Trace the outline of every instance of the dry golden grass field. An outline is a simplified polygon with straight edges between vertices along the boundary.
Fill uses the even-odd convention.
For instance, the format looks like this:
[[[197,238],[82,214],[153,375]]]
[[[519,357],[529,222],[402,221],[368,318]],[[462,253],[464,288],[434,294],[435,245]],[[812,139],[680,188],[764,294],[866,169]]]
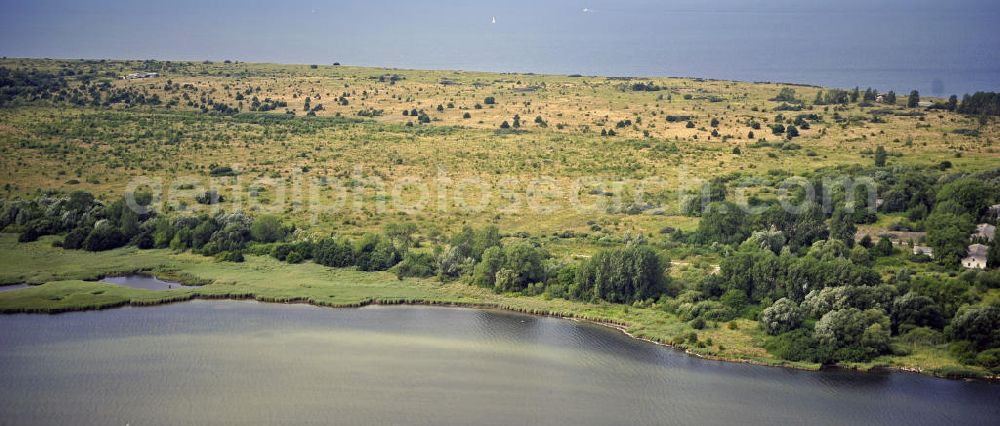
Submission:
[[[448,232],[466,224],[496,223],[503,230],[540,234],[565,231],[589,232],[596,222],[607,234],[652,233],[666,224],[692,230],[694,219],[676,216],[678,195],[702,178],[759,176],[766,179],[747,188],[747,193],[766,197],[778,179],[791,175],[809,175],[817,169],[871,164],[874,147],[883,145],[896,165],[935,165],[947,158],[958,172],[996,168],[1000,157],[992,143],[998,136],[997,126],[946,111],[905,108],[906,94],[899,94],[898,105],[812,105],[819,87],[674,78],[620,78],[387,69],[327,65],[29,60],[5,59],[0,66],[23,69],[70,70],[147,98],[158,97],[159,104],[115,104],[111,107],[30,105],[0,109],[0,179],[9,196],[44,190],[88,190],[107,198],[123,192],[136,178],[157,179],[165,196],[194,209],[193,194],[213,185],[227,198],[249,209],[284,212],[303,225],[357,233],[397,220],[414,220]],[[777,121],[787,125],[800,115],[808,115],[809,126],[790,142],[768,128]],[[799,111],[778,111],[785,102],[771,101],[785,87],[803,102]],[[286,104],[265,113],[250,112],[253,98]],[[238,115],[217,115],[199,111],[219,103],[241,110]],[[141,69],[160,72],[157,78],[124,80],[118,77]],[[639,214],[626,214],[641,184],[645,206]],[[212,166],[238,169],[239,177],[209,177]],[[502,122],[512,124],[518,115],[520,127],[500,131]],[[635,90],[637,84],[656,86],[656,91]],[[306,117],[306,98],[315,116]]]

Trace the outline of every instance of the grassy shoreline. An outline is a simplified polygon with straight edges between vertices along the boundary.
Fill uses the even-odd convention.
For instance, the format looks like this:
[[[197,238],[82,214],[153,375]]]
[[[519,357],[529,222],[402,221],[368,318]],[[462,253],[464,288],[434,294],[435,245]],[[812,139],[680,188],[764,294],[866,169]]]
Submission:
[[[0,293],[0,313],[47,313],[107,309],[129,306],[150,306],[201,299],[253,300],[268,303],[304,303],[320,307],[345,308],[373,305],[423,305],[493,309],[590,322],[618,330],[633,338],[672,348],[705,359],[816,371],[823,365],[791,362],[777,358],[762,348],[763,334],[755,321],[739,319],[734,330],[719,324],[711,324],[703,330],[695,330],[674,315],[654,307],[640,308],[608,303],[599,304],[513,295],[499,295],[485,289],[458,282],[444,283],[422,279],[398,279],[388,272],[362,272],[346,269],[332,269],[309,263],[294,265],[278,262],[267,257],[249,256],[244,264],[219,263],[197,255],[172,253],[166,250],[141,250],[127,248],[97,253],[64,250],[52,247],[50,238],[27,244],[16,243],[11,234],[0,236],[0,284],[28,283],[33,287]],[[996,380],[983,371],[964,368],[947,358],[933,356],[933,348],[906,357],[886,356],[865,364],[846,364],[837,366],[866,372],[886,369],[914,372],[941,377],[974,377]],[[157,291],[135,289],[97,281],[102,276],[144,272],[198,287]],[[697,335],[694,341],[677,337]]]

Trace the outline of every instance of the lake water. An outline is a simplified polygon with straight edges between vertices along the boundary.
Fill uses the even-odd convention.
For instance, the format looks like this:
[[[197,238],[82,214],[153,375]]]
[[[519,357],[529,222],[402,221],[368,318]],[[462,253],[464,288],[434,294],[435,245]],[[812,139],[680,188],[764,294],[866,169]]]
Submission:
[[[130,274],[122,276],[106,277],[100,280],[103,282],[130,287],[149,290],[164,290],[184,288],[189,288],[192,286],[186,286],[176,282],[161,280],[152,275],[140,274]]]
[[[0,286],[0,292],[11,291],[22,289],[30,287],[29,285],[25,284],[14,284],[12,285],[6,285]]]
[[[1000,415],[1000,384],[944,380],[904,373],[866,374],[842,371],[809,372],[708,361],[632,339],[616,331],[586,323],[482,310],[416,307],[376,307],[357,309],[328,309],[299,305],[278,305],[228,301],[201,301],[160,306],[50,315],[10,315],[0,317],[0,424],[223,424],[242,423],[325,424],[859,424],[995,424]]]
[[[210,60],[329,64],[338,61],[345,64],[392,67],[628,76],[686,76],[742,80],[796,82],[848,88],[858,85],[903,92],[918,88],[923,95],[944,95],[1000,89],[1000,4],[994,0],[842,0],[835,2],[788,0],[550,0],[398,2],[382,0],[248,2],[239,0],[150,2],[115,2],[108,0],[43,0],[8,4],[0,16],[0,54],[7,56]]]

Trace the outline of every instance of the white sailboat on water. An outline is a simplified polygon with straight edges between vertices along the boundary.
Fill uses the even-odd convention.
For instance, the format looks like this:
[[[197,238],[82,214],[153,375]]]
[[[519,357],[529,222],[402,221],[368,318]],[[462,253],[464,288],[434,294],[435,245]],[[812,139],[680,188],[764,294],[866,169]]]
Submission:
[[[496,19],[494,15],[491,20],[492,25],[493,24],[496,24]]]

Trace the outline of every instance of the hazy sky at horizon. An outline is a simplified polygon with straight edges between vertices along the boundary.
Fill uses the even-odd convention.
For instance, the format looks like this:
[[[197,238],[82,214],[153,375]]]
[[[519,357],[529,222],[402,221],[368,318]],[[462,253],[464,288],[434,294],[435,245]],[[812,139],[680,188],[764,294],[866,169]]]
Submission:
[[[657,1],[649,0],[539,1],[520,0],[492,3],[453,0],[429,2],[395,2],[382,0],[304,1],[170,1],[52,0],[20,1],[0,0],[0,56],[17,57],[212,60],[293,63],[341,63],[372,66],[617,75],[677,75],[840,84],[838,73],[851,73],[864,84],[929,86],[931,78],[945,80],[945,87],[1000,89],[1000,2],[985,0],[906,0],[815,2],[796,0],[703,0]]]

